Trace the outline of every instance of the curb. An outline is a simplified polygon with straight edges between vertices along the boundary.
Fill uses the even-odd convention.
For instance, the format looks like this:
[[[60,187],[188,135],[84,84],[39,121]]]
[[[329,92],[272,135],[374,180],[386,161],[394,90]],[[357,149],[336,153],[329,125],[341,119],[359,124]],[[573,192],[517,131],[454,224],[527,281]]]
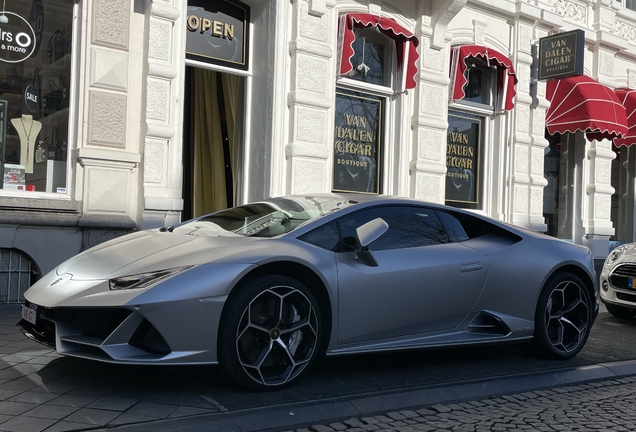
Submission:
[[[491,380],[477,380],[448,385],[414,388],[408,390],[362,395],[303,403],[259,408],[222,413],[207,414],[180,419],[161,420],[140,424],[132,424],[93,430],[99,432],[196,432],[201,431],[246,432],[268,432],[299,429],[319,424],[325,425],[350,419],[366,417],[402,410],[426,408],[439,404],[460,403],[513,393],[520,393],[636,375],[636,360],[586,366],[495,378]]]

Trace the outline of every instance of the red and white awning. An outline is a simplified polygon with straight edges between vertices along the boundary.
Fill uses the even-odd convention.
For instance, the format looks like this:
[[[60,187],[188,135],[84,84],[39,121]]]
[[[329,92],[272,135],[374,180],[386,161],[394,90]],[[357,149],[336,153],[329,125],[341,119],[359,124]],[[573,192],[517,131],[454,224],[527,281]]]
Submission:
[[[401,77],[400,86],[401,90],[415,88],[417,83],[415,77],[418,71],[417,62],[419,56],[417,49],[419,42],[417,37],[400,25],[394,20],[376,15],[360,13],[352,13],[340,17],[339,28],[339,48],[340,60],[339,75],[345,75],[354,69],[351,59],[354,54],[353,43],[355,39],[354,28],[376,27],[380,32],[395,40],[399,76]]]
[[[551,103],[546,113],[546,126],[550,134],[580,131],[585,131],[589,140],[594,140],[622,138],[628,133],[626,111],[619,99],[612,89],[601,84],[592,78],[583,75],[548,82],[546,96]]]
[[[626,117],[628,130],[626,134],[623,138],[614,138],[614,145],[619,146],[630,146],[636,143],[636,90],[632,90],[628,88],[621,88],[613,90],[626,110]]]
[[[488,64],[494,64],[497,68],[497,106],[505,110],[511,110],[514,106],[515,87],[518,81],[511,60],[496,50],[482,46],[474,45],[465,45],[452,48],[451,57],[451,87],[452,91],[451,98],[454,101],[460,100],[465,97],[464,88],[467,82],[466,72],[467,68],[466,59],[473,57],[475,58],[480,57]]]

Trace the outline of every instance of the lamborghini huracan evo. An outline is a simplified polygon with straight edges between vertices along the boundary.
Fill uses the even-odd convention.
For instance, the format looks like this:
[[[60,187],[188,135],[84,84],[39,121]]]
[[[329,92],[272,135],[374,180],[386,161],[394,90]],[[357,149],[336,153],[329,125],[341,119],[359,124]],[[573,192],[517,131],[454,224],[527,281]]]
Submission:
[[[525,341],[538,354],[556,359],[567,359],[577,354],[585,344],[598,311],[598,291],[591,252],[586,248],[452,207],[387,196],[347,194],[277,197],[224,210],[171,226],[132,233],[89,249],[66,261],[34,284],[26,293],[20,325],[27,336],[55,348],[60,354],[114,363],[131,364],[217,364],[232,381],[247,388],[261,390],[279,388],[297,380],[307,370],[317,356]]]

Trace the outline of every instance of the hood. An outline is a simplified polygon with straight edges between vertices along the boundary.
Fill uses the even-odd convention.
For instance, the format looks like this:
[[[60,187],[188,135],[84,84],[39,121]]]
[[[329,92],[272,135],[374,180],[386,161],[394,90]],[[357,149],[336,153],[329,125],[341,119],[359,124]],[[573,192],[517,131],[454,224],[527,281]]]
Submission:
[[[189,265],[195,265],[204,263],[215,257],[222,257],[231,254],[234,250],[230,246],[242,243],[257,241],[257,239],[246,237],[202,237],[165,232],[153,231],[143,231],[138,233],[127,235],[90,249],[70,259],[59,265],[56,271],[58,275],[70,274],[74,280],[102,280],[122,275],[133,274],[137,271],[150,271]],[[200,253],[215,249],[219,254]]]

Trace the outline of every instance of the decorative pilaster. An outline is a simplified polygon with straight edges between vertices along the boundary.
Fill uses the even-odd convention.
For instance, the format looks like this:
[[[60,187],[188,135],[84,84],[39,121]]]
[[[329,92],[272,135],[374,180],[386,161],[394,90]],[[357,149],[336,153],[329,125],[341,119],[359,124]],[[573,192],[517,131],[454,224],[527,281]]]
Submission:
[[[116,236],[116,230],[128,230],[134,228],[139,214],[138,201],[139,168],[139,136],[131,132],[139,129],[140,118],[135,116],[135,102],[141,94],[129,84],[136,79],[135,73],[139,60],[135,55],[144,40],[131,32],[137,23],[138,15],[133,13],[132,4],[129,0],[96,0],[91,2],[83,2],[83,15],[87,17],[81,45],[82,69],[78,88],[79,106],[87,108],[78,110],[77,144],[70,162],[76,164],[76,172],[73,177],[74,185],[70,189],[74,195],[74,199],[82,203],[82,214],[77,224],[84,229],[83,248],[89,247],[106,238]]]
[[[432,202],[443,203],[445,195],[446,169],[446,145],[448,101],[450,50],[438,50],[431,48],[431,30],[423,24],[420,39],[421,59],[420,68],[420,73],[412,125],[414,132],[415,148],[414,157],[410,165],[412,197]]]
[[[539,231],[547,230],[543,214],[543,191],[547,183],[544,174],[544,150],[548,143],[544,138],[545,122],[545,112],[549,104],[544,97],[545,85],[532,82],[531,70],[533,61],[532,54],[532,45],[535,39],[547,35],[547,31],[534,27],[535,22],[541,21],[541,9],[522,2],[517,2],[513,38],[513,62],[516,66],[518,80],[514,113],[511,119],[512,138],[511,149],[512,154],[511,163],[509,222]],[[534,102],[530,93],[531,84],[539,88],[539,104],[533,109]]]
[[[144,165],[144,206],[142,228],[171,225],[178,222],[183,208],[181,176],[182,148],[182,122],[184,82],[184,70],[182,66],[185,55],[185,42],[186,32],[184,26],[187,9],[187,0],[146,0],[148,22],[147,64],[143,66],[146,71],[145,88],[145,127],[146,131],[143,149]]]
[[[273,179],[272,194],[321,192],[331,190],[331,147],[329,143],[333,142],[333,111],[335,72],[335,65],[333,49],[337,35],[337,23],[334,0],[323,2],[300,0],[293,3],[293,21],[297,23],[294,28],[289,49],[291,60],[288,77],[290,82],[287,103],[289,110],[289,132],[285,153],[280,159],[273,157],[273,173],[279,174]],[[283,160],[283,156],[287,163],[283,169],[276,169],[276,160]]]
[[[410,196],[431,202],[444,203],[446,178],[446,149],[448,121],[447,122],[450,76],[450,50],[448,44],[450,40],[446,38],[446,26],[459,12],[466,2],[462,0],[449,1],[437,0],[432,3],[431,16],[427,16],[421,2],[419,13],[421,21],[416,33],[420,41],[420,71],[418,85],[416,89],[411,127],[413,131],[413,144],[412,159],[410,163]],[[483,36],[486,24],[475,20],[475,34]]]

